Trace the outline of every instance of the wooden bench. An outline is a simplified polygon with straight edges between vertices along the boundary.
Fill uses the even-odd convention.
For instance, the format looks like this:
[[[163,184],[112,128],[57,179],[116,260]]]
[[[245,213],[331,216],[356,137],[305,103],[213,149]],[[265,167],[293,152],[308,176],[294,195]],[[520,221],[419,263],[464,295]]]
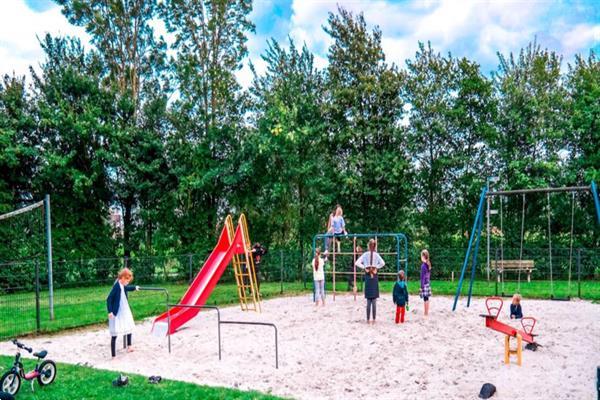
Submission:
[[[531,273],[535,269],[533,260],[497,260],[496,263],[496,268],[498,276],[498,282],[500,282],[503,277],[504,272],[519,272],[519,271],[527,273],[527,281],[531,283]]]

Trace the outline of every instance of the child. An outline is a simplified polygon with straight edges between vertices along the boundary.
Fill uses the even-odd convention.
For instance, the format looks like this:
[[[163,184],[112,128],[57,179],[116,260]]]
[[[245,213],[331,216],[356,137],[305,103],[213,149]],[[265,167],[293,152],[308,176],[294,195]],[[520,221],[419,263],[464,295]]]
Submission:
[[[367,301],[367,323],[371,323],[370,319],[371,311],[372,309],[374,325],[376,318],[376,301],[379,296],[378,270],[386,264],[381,257],[375,250],[376,243],[374,239],[371,239],[368,244],[369,251],[365,252],[357,261],[355,265],[360,268],[365,270],[365,286],[364,290]]]
[[[518,294],[514,294],[514,295],[512,299],[512,303],[510,306],[510,318],[513,319],[521,319],[523,316],[521,307],[520,302],[522,297]]]
[[[134,328],[134,322],[131,310],[128,303],[127,292],[139,290],[139,286],[133,286],[128,284],[133,280],[133,274],[128,268],[124,268],[118,273],[118,278],[113,287],[106,300],[108,313],[109,325],[109,330],[111,337],[111,354],[113,358],[116,356],[116,337],[122,335],[126,335],[127,339],[127,352],[133,351],[132,346],[132,332]]]
[[[342,207],[338,204],[337,203],[334,209],[333,209],[328,218],[328,220],[326,228],[326,234],[328,235],[332,235],[333,233],[332,221],[334,219],[337,208]],[[330,236],[326,236],[325,238],[324,245],[324,255],[327,256],[329,252],[329,248]]]
[[[431,265],[430,258],[428,250],[424,249],[421,252],[421,259],[422,263],[421,267],[420,284],[420,296],[424,302],[424,315],[428,317],[429,307],[429,300],[432,294],[430,285]]]
[[[260,297],[260,266],[262,258],[268,253],[267,248],[257,241],[251,249],[253,259],[256,279],[258,293]]]
[[[335,215],[331,222],[331,228],[333,231],[334,239],[334,247],[337,242],[337,251],[340,252],[340,243],[339,238],[343,235],[348,235],[345,226],[345,222],[343,216],[343,212],[342,207],[338,205],[336,209]]]
[[[320,298],[322,305],[323,307],[324,305],[325,296],[324,289],[325,276],[324,271],[324,260],[320,257],[321,251],[318,247],[315,251],[315,256],[311,263],[313,272],[314,285],[315,291],[315,306],[318,306]]]
[[[348,290],[354,292],[358,291],[355,285],[355,263],[352,259],[349,265],[348,284]],[[355,254],[360,254],[362,253],[362,249],[360,246],[356,246],[355,250]]]
[[[398,324],[399,322],[403,323],[405,314],[405,306],[408,306],[408,291],[407,286],[405,280],[405,274],[403,270],[400,270],[398,276],[398,280],[395,284],[393,290],[393,301],[396,306],[396,312],[395,323]]]

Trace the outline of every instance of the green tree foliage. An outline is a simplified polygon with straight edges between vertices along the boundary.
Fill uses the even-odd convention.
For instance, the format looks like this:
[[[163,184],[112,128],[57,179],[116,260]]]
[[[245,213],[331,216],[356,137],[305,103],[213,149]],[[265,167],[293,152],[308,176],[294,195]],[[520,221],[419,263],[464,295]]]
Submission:
[[[536,42],[529,45],[516,56],[511,53],[508,57],[499,54],[500,65],[497,73],[493,75],[498,103],[498,135],[489,143],[492,150],[497,153],[495,163],[497,171],[508,187],[532,187],[561,184],[558,152],[563,146],[567,124],[566,104],[567,94],[561,75],[561,57],[552,51],[542,50]]]
[[[499,54],[499,68],[493,77],[498,106],[498,115],[496,119],[497,135],[489,141],[489,146],[494,156],[494,167],[505,188],[560,186],[564,184],[565,169],[559,153],[564,147],[569,121],[567,111],[567,92],[561,72],[561,57],[557,54],[541,47],[533,41],[517,55],[511,53],[507,56]],[[539,245],[547,243],[547,197],[543,195],[532,195],[527,197],[526,212],[527,217],[526,236]],[[523,199],[517,197],[504,198],[504,212],[506,225],[514,228],[505,230],[507,244],[519,244],[520,230],[514,227],[519,226]],[[551,196],[551,206],[552,232],[570,232],[570,218],[566,217],[570,211],[569,198],[565,195]],[[560,238],[555,236],[556,243],[558,247]],[[558,219],[556,215],[566,215]]]
[[[267,70],[255,74],[251,87],[244,90],[235,78],[248,54],[247,35],[254,31],[251,0],[56,0],[71,23],[86,28],[94,48],[86,50],[76,39],[43,37],[40,44],[46,56],[39,72],[31,71],[32,83],[28,86],[24,77],[5,76],[0,84],[0,214],[41,199],[46,192],[52,195],[56,258],[84,258],[96,256],[201,252],[211,249],[225,214],[247,212],[254,241],[303,249],[315,233],[323,232],[330,209],[342,203],[350,232],[407,231],[410,242],[428,246],[465,245],[480,191],[488,176],[499,176],[502,188],[579,185],[600,180],[598,121],[600,113],[600,68],[596,53],[577,57],[566,73],[561,70],[561,56],[533,42],[517,54],[499,55],[499,69],[489,77],[483,75],[477,62],[438,53],[428,44],[420,44],[417,54],[400,68],[386,61],[380,28],[369,28],[364,16],[342,9],[330,14],[324,29],[331,39],[326,69],[318,69],[309,50],[290,41],[288,47],[271,40],[262,56]],[[530,196],[526,204],[526,243],[539,246],[547,243],[546,197]],[[589,222],[595,210],[587,194],[576,198],[575,245],[598,246],[600,235]],[[559,194],[551,196],[553,246],[569,245],[571,197]],[[521,197],[503,201],[506,247],[519,244]],[[23,241],[17,246],[2,244],[0,260],[21,259],[40,252]],[[0,222],[0,237],[25,238],[40,215],[34,214],[17,228]],[[124,234],[108,225],[109,208],[116,206],[123,212]],[[157,36],[152,26],[164,22],[170,43]]]
[[[314,58],[305,45],[300,51],[290,39],[288,51],[272,39],[262,59],[267,63],[267,70],[261,77],[256,74],[251,91],[253,96],[256,122],[254,134],[250,136],[246,150],[247,158],[253,160],[252,173],[248,180],[248,197],[253,201],[242,208],[249,211],[250,220],[260,221],[254,225],[262,237],[279,246],[295,242],[303,252],[303,245],[311,240],[311,236],[323,229],[322,222],[324,212],[331,204],[331,158],[328,154],[325,127],[322,110],[324,103],[322,95],[324,89],[323,74],[314,67]]]
[[[125,256],[129,256],[131,251],[139,248],[139,236],[145,237],[142,241],[145,251],[151,251],[153,233],[157,224],[155,220],[160,200],[157,191],[149,188],[163,185],[169,180],[166,160],[162,159],[163,147],[164,124],[156,124],[156,118],[166,113],[166,97],[162,92],[164,61],[166,46],[162,38],[157,39],[150,23],[159,15],[156,0],[56,0],[62,7],[63,13],[73,24],[84,27],[91,36],[91,41],[96,47],[106,69],[102,77],[103,86],[117,93],[116,104],[118,108],[113,125],[113,134],[110,140],[111,171],[109,175],[113,199],[119,206],[123,214],[123,251]]]
[[[435,52],[429,44],[420,43],[415,59],[407,61],[406,82],[404,93],[409,109],[408,147],[416,162],[417,172],[415,183],[418,188],[415,198],[418,206],[422,209],[421,224],[426,230],[424,234],[433,240],[430,244],[437,245],[462,236],[467,228],[464,221],[469,220],[486,175],[490,171],[486,143],[493,131],[494,108],[491,82],[481,75],[478,65],[465,59],[456,59],[449,55],[445,57]]]
[[[325,31],[332,37],[333,43],[329,49],[326,87],[329,98],[326,107],[329,141],[328,151],[334,156],[328,171],[335,181],[335,200],[343,205],[346,212],[350,230],[360,231],[395,230],[409,228],[402,222],[407,220],[413,190],[410,178],[411,167],[404,144],[405,132],[401,124],[403,104],[400,94],[402,83],[401,76],[395,66],[387,65],[381,45],[381,32],[377,27],[370,33],[362,14],[356,16],[340,7],[337,14],[330,13]]]
[[[37,142],[34,134],[35,122],[31,114],[31,96],[27,93],[25,85],[25,78],[5,75],[0,83],[0,213],[12,211],[15,205],[27,200],[31,190],[31,176],[35,175],[39,161],[39,154],[35,146]]]
[[[172,206],[175,211],[173,221],[174,236],[179,240],[178,247],[188,250],[200,248],[207,249],[206,238],[213,237],[229,206],[229,201],[240,181],[248,172],[244,168],[243,160],[238,159],[239,149],[245,135],[243,120],[246,107],[246,100],[235,77],[235,72],[240,69],[247,54],[246,33],[254,30],[254,25],[247,19],[252,8],[251,1],[245,0],[228,1],[222,0],[168,0],[161,11],[168,31],[174,35],[173,50],[177,52],[177,57],[171,62],[173,75],[178,89],[178,98],[173,103],[170,116],[173,131],[167,143],[167,150],[172,161],[172,170],[177,180]]]
[[[590,52],[589,57],[576,56],[574,65],[570,66],[567,78],[567,84],[569,92],[569,104],[568,113],[571,121],[570,132],[567,136],[566,146],[569,150],[570,160],[566,182],[572,185],[576,185],[582,182],[600,181],[600,63],[595,52]],[[586,233],[586,237],[577,243],[584,246],[598,246],[600,242],[600,233],[594,224],[588,225],[585,218],[578,214],[577,227]],[[595,211],[590,197],[586,195],[577,199],[577,205],[585,210],[585,215],[593,215]]]
[[[51,193],[55,228],[53,238],[56,258],[74,258],[106,255],[111,252],[111,231],[106,218],[111,195],[109,188],[108,149],[108,139],[111,135],[111,119],[115,115],[114,96],[99,87],[104,65],[95,53],[85,53],[79,41],[74,39],[51,38],[48,34],[41,43],[47,59],[41,66],[41,74],[32,71],[35,105],[36,133],[38,137],[37,147],[43,158],[33,184],[37,193]]]
[[[571,116],[571,134],[569,140],[572,163],[572,175],[568,177],[570,182],[574,183],[583,181],[587,182],[591,180],[600,181],[600,61],[592,51],[587,59],[578,55],[575,60],[575,64],[571,66],[567,77],[570,103],[569,115]]]
[[[27,93],[25,85],[25,78],[5,75],[0,85],[0,214],[11,212],[16,208],[28,205],[33,201],[39,201],[41,198],[32,198],[31,194],[33,190],[31,177],[36,175],[40,161],[40,155],[36,146],[38,142],[35,133],[35,122],[31,113],[31,96]],[[40,255],[43,248],[43,235],[39,235],[39,228],[43,229],[41,211],[39,210],[0,221],[0,264],[10,261],[25,261]],[[11,271],[3,273],[0,282],[3,286],[10,281]]]

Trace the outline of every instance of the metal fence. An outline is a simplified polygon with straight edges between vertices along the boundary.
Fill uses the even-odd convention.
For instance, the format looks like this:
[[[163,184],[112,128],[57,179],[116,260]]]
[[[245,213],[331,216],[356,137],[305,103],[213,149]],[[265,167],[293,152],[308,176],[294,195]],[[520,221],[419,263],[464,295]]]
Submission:
[[[122,266],[129,266],[133,271],[137,285],[168,286],[174,300],[180,297],[203,265],[207,255],[186,254],[160,257],[102,258],[70,260],[55,260],[53,274],[55,319],[50,318],[47,270],[44,259],[0,265],[0,338],[45,331],[53,331],[97,323],[103,320],[106,315],[105,299]],[[290,290],[312,289],[312,274],[310,266],[310,251],[302,255],[299,250],[281,249],[271,249],[260,264],[260,281],[271,282],[270,289],[273,294],[284,294]],[[566,281],[569,277],[569,264],[571,268],[571,281],[591,283],[579,290],[580,296],[590,298],[590,293],[600,276],[600,251],[596,249],[574,249],[572,255],[569,249],[552,249],[552,276],[555,281]],[[459,248],[429,248],[433,265],[432,280],[458,280],[466,251]],[[519,250],[514,248],[494,249],[490,252],[490,271],[488,276],[486,254],[480,249],[475,280],[494,282],[496,278],[495,263],[503,255],[505,260],[519,260]],[[547,281],[550,277],[550,259],[547,248],[524,249],[522,260],[533,260],[535,268],[532,273],[531,281]],[[136,315],[154,315],[164,311],[164,300],[152,292],[135,293],[136,301],[132,306]],[[418,248],[409,250],[408,275],[411,280],[418,279],[420,268],[420,257]],[[351,256],[339,256],[336,260],[336,271],[346,271],[353,261]],[[227,268],[219,283],[236,284],[232,268]],[[517,280],[517,273],[505,273],[504,281]],[[235,302],[236,292],[232,289],[228,301]],[[392,259],[386,261],[391,269],[396,268]],[[344,276],[337,276],[343,287]]]

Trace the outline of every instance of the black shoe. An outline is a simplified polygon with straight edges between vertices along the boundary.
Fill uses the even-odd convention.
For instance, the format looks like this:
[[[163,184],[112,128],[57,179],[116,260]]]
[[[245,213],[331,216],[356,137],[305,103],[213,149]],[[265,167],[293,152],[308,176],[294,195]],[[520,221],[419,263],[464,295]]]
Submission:
[[[118,387],[120,387],[128,385],[129,382],[128,377],[121,374],[120,373],[119,377],[112,382],[113,386]]]
[[[150,376],[148,379],[149,383],[152,384],[157,384],[163,379],[159,376]]]

